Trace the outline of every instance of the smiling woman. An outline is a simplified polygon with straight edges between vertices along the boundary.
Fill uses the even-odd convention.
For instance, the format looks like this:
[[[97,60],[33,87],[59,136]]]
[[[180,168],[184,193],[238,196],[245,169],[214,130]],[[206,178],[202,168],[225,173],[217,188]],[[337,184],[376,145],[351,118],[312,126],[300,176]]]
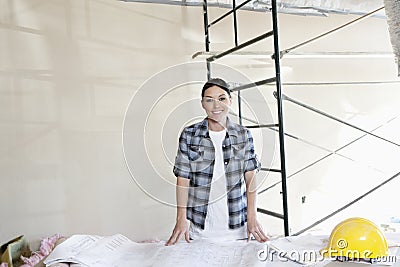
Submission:
[[[227,115],[232,102],[229,87],[224,80],[218,78],[207,81],[202,90],[202,106],[208,116],[203,121],[189,126],[183,130],[179,139],[179,146],[174,168],[174,173],[177,178],[177,215],[176,224],[172,234],[166,245],[174,245],[184,236],[187,242],[194,239],[208,239],[229,240],[250,239],[251,235],[259,242],[264,242],[268,239],[256,217],[256,189],[254,179],[256,171],[260,169],[260,164],[254,150],[253,139],[249,131],[244,127],[230,121]]]

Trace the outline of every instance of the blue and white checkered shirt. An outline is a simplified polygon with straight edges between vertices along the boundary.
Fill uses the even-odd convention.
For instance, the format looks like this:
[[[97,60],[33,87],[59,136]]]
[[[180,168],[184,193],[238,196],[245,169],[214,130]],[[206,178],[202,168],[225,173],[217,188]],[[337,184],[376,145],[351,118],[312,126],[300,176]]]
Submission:
[[[200,122],[189,126],[183,130],[179,139],[179,144],[173,172],[175,176],[190,179],[190,184],[188,193],[187,214],[187,219],[200,228],[204,229],[210,191],[213,174],[215,154],[215,150],[209,135],[208,122],[207,118]],[[229,218],[229,228],[234,229],[243,226],[247,220],[247,207],[246,186],[244,172],[260,169],[260,163],[254,150],[253,138],[249,130],[244,127],[232,122],[227,117],[227,133],[222,145],[226,179],[227,183],[227,191]]]

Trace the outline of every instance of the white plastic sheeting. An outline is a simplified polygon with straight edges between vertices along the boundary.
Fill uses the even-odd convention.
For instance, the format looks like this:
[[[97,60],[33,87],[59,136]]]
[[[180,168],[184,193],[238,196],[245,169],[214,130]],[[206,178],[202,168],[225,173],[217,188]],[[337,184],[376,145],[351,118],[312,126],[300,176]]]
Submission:
[[[296,10],[299,13],[306,12],[312,10],[323,13],[344,13],[365,14],[384,5],[382,0],[366,0],[364,1],[352,0],[293,0],[278,0],[277,2],[282,12],[286,9]],[[250,2],[254,5],[258,5],[262,4],[267,5],[271,5],[272,0],[257,0]],[[230,4],[232,4],[232,0],[227,0]],[[219,0],[217,0],[217,2],[222,2]]]
[[[384,5],[382,0],[365,0],[361,1],[357,0],[277,0],[279,12],[303,15],[325,15],[329,13],[360,14],[365,14]],[[191,6],[203,4],[203,0],[122,0],[129,2],[142,2],[151,3],[170,4]],[[259,11],[267,11],[271,6],[271,0],[252,0],[242,8],[245,9]],[[208,6],[228,7],[232,7],[233,3],[233,0],[207,0]],[[239,5],[246,0],[237,0],[235,5]],[[384,12],[378,15],[384,16]]]
[[[389,30],[394,53],[396,58],[396,61],[398,65],[398,75],[400,78],[400,0],[385,0],[384,2],[385,6],[385,10],[389,26]]]

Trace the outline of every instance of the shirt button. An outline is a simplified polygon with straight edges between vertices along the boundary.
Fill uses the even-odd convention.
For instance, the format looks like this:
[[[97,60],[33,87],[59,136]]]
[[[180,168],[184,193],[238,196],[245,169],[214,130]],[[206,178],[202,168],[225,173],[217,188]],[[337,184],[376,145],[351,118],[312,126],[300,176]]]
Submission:
[[[228,163],[229,162],[225,161],[224,164],[227,165]]]

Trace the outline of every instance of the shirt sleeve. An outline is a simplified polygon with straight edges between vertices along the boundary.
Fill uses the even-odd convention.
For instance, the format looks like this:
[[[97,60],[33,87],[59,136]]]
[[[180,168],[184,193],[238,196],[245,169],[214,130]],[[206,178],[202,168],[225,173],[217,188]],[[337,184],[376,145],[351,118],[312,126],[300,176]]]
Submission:
[[[245,172],[256,170],[259,171],[261,167],[261,164],[255,152],[252,134],[251,133],[248,129],[246,129],[247,139],[245,154]]]
[[[190,164],[188,154],[187,138],[187,134],[185,130],[183,130],[180,136],[179,141],[178,149],[173,170],[174,175],[177,177],[188,178],[189,180],[190,176]]]

